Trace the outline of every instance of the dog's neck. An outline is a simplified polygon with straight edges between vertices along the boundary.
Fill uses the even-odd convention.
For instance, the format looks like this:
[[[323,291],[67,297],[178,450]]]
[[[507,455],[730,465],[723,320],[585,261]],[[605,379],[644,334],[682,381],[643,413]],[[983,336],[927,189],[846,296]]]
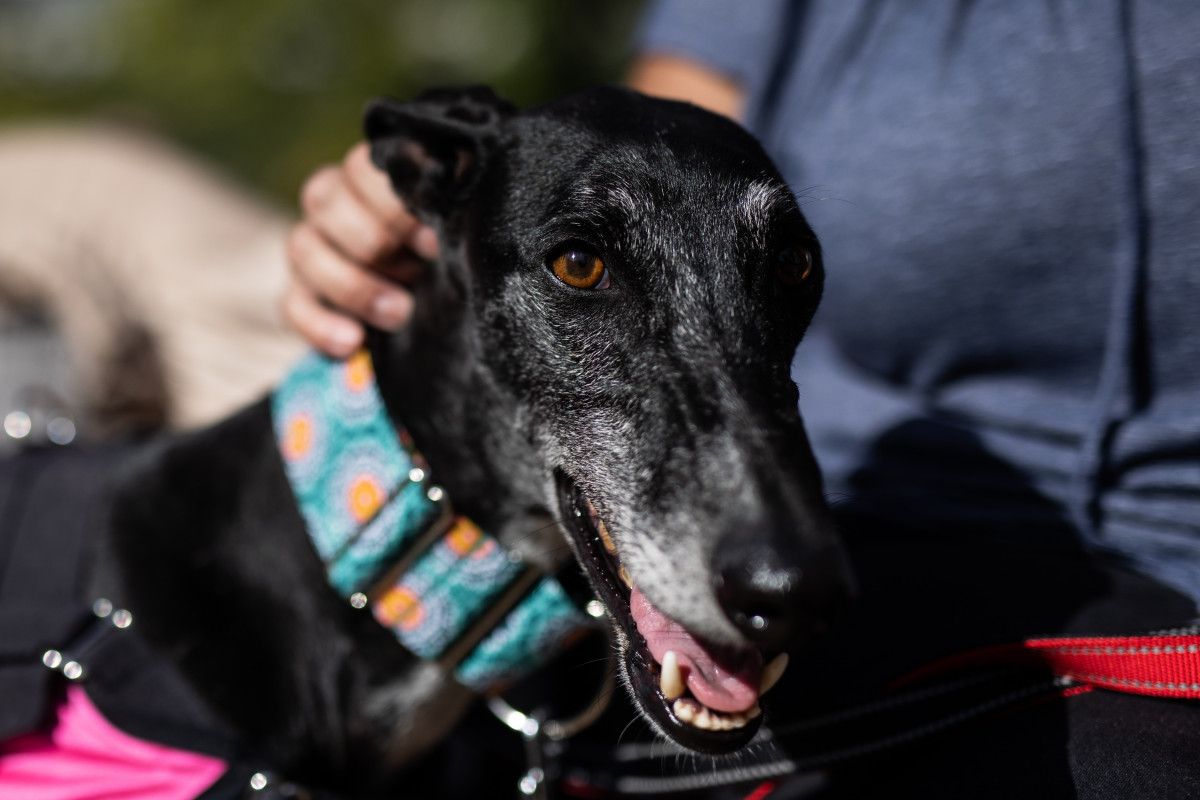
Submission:
[[[499,386],[484,347],[485,326],[476,318],[467,286],[456,273],[465,258],[459,236],[443,234],[442,259],[413,290],[416,297],[414,317],[406,328],[394,334],[371,331],[367,344],[376,368],[380,392],[391,417],[404,425],[431,466],[434,477],[448,490],[457,508],[548,573],[554,571],[569,557],[546,504],[545,470],[537,462],[530,441],[536,435],[519,399]]]
[[[375,365],[380,393],[391,418],[401,422],[409,430],[442,482],[452,491],[455,501],[464,512],[486,524],[495,516],[495,502],[486,489],[489,476],[482,473],[485,464],[471,450],[472,434],[478,433],[472,403],[481,401],[472,368],[479,356],[468,325],[466,302],[440,269],[415,286],[416,310],[409,326],[393,335],[372,331],[368,338],[368,349]]]

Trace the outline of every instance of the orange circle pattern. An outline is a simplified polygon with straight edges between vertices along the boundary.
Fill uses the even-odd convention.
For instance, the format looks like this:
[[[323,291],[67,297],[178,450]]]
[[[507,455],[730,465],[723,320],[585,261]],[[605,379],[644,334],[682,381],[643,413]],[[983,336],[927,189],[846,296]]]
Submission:
[[[281,451],[286,461],[301,461],[310,452],[313,441],[314,427],[312,419],[306,414],[301,413],[294,416],[287,422],[281,443]]]
[[[373,369],[369,354],[366,350],[360,350],[345,361],[345,383],[352,392],[361,392],[373,385],[374,377]]]
[[[378,621],[387,627],[397,627],[403,631],[410,631],[419,627],[426,616],[426,609],[417,595],[409,589],[401,585],[395,585],[374,605],[373,610]]]
[[[385,498],[384,490],[379,481],[374,475],[362,474],[355,477],[351,483],[348,494],[349,509],[355,521],[361,524],[372,518],[381,506]]]

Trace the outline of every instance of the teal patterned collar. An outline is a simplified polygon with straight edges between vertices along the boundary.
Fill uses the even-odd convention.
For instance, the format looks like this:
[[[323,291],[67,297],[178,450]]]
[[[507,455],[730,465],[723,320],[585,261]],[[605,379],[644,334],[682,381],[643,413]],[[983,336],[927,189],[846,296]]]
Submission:
[[[428,468],[405,431],[392,425],[380,396],[369,356],[364,350],[346,361],[335,361],[313,353],[295,367],[271,397],[273,423],[286,472],[316,552],[325,565],[331,586],[355,608],[368,609],[405,647],[422,658],[438,661],[466,686],[483,693],[494,691],[528,673],[561,649],[564,640],[589,622],[553,577],[542,575],[466,518],[454,515],[442,489],[430,481]]]

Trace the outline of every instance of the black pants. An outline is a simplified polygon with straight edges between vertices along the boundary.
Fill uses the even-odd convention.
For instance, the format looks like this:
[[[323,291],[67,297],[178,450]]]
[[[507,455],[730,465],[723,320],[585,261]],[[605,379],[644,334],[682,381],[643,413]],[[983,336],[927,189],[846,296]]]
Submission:
[[[1131,635],[1193,624],[1196,614],[1192,600],[1151,580],[1078,552],[1025,549],[959,536],[881,528],[875,520],[849,518],[843,523],[861,584],[863,602],[808,662],[806,680],[833,695],[853,696],[924,663],[971,648],[1048,635]],[[1200,798],[1200,701],[1162,699],[1098,690],[1068,698],[1043,699],[988,715],[923,742],[833,767],[825,797],[1021,798]]]

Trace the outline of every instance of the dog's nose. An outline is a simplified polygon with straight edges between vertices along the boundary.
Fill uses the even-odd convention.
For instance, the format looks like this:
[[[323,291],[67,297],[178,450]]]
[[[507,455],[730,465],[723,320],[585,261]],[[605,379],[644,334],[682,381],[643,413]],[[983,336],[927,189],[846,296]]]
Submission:
[[[783,535],[773,530],[749,529],[725,536],[716,549],[713,560],[714,589],[718,600],[729,619],[756,646],[767,649],[779,649],[801,643],[824,630],[830,618],[849,596],[850,590],[846,570],[836,546],[814,550],[806,547],[794,536]]]

